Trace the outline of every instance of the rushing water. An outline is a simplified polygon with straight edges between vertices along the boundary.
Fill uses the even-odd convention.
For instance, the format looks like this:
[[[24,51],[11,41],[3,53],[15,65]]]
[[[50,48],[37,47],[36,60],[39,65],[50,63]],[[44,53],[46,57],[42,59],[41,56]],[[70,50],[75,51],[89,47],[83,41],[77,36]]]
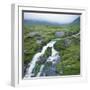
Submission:
[[[33,58],[32,61],[28,64],[30,65],[26,72],[25,77],[26,78],[32,77],[33,75],[33,69],[35,68],[36,62],[40,60],[40,57],[44,55],[46,50],[47,50],[48,47],[50,47],[52,51],[51,55],[47,58],[46,62],[51,62],[53,65],[58,63],[60,61],[60,57],[58,51],[57,52],[54,48],[54,44],[57,42],[55,41],[50,41],[49,43],[42,48],[41,52],[36,53]],[[43,71],[43,70],[45,66],[46,65],[42,64],[39,71],[36,76],[39,77]],[[44,74],[43,76],[45,76]]]

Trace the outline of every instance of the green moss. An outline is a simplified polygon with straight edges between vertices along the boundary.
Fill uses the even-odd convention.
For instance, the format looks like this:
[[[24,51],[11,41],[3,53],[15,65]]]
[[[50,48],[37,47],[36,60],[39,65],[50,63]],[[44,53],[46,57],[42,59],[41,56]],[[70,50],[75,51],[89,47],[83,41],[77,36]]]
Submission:
[[[60,63],[58,64],[57,65],[57,71],[60,73],[62,70],[63,72],[64,73],[60,75],[73,75],[80,74],[80,49],[79,45],[72,44],[72,45],[64,50],[60,50],[62,51],[60,52],[62,57],[62,59]]]

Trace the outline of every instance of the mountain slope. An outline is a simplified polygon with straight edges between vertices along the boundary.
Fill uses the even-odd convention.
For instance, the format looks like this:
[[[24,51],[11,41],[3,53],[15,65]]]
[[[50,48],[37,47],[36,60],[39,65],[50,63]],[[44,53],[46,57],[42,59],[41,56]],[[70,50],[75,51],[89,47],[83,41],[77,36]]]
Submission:
[[[72,24],[80,24],[80,17],[79,17],[73,21]]]

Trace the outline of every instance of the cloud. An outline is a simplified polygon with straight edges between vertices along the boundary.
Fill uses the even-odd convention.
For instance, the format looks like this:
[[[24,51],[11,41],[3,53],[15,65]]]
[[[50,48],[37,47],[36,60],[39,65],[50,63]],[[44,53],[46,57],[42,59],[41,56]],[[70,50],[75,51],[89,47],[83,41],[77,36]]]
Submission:
[[[64,24],[70,23],[80,16],[80,15],[64,14],[57,14],[43,13],[35,13],[25,12],[24,15],[24,19],[27,20],[32,20],[45,21],[57,23]]]

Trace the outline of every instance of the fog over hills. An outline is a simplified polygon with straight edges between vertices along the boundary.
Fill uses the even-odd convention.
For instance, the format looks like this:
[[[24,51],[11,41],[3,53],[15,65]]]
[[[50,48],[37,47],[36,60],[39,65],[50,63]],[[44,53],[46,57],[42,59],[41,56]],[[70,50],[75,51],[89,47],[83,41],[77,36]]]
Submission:
[[[30,25],[35,24],[39,24],[43,25],[41,24],[50,25],[63,25],[72,23],[74,21],[79,17],[81,16],[79,15],[65,14],[52,14],[48,13],[50,14],[40,13],[29,13],[25,12],[24,15],[24,23],[29,25],[30,23]]]
[[[79,17],[70,23],[67,23],[63,24],[65,23],[52,22],[47,21],[35,20],[24,20],[24,24],[27,25],[39,24],[40,25],[61,25],[74,24],[80,24],[80,17]]]

